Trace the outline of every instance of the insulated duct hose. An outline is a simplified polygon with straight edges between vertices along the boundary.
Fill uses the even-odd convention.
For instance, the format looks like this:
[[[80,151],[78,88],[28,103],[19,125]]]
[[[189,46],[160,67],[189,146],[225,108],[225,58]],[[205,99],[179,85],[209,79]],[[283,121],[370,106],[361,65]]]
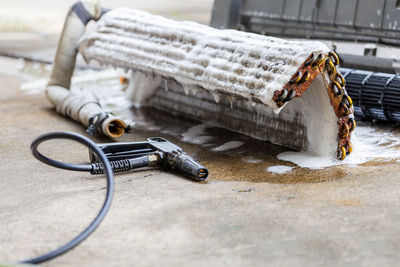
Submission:
[[[99,103],[97,99],[92,93],[78,94],[70,91],[71,81],[72,76],[75,66],[76,57],[78,52],[76,47],[79,40],[84,33],[86,28],[86,24],[91,20],[98,20],[106,10],[102,10],[97,3],[82,2],[78,2],[73,5],[68,13],[58,45],[52,71],[50,80],[46,89],[46,95],[55,108],[58,113],[77,121],[88,127],[87,132],[93,135],[104,135],[113,138],[117,138],[123,135],[128,128],[128,124],[123,120],[106,111]]]

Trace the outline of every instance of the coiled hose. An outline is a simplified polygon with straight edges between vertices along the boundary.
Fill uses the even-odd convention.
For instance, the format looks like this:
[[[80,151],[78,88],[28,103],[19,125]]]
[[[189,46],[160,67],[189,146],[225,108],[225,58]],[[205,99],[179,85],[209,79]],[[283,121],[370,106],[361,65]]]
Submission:
[[[89,225],[83,231],[70,241],[58,248],[43,255],[22,261],[21,263],[34,264],[45,262],[65,253],[79,244],[84,240],[97,228],[104,218],[110,208],[114,191],[114,175],[109,161],[102,151],[93,141],[82,135],[69,132],[53,132],[51,133],[43,134],[34,140],[31,145],[31,151],[34,157],[44,163],[57,168],[74,171],[84,171],[89,172],[93,169],[91,165],[83,165],[66,163],[54,160],[45,156],[38,151],[38,147],[42,142],[53,139],[64,139],[76,141],[87,147],[96,154],[103,165],[106,174],[107,184],[106,196],[103,204],[98,214]]]

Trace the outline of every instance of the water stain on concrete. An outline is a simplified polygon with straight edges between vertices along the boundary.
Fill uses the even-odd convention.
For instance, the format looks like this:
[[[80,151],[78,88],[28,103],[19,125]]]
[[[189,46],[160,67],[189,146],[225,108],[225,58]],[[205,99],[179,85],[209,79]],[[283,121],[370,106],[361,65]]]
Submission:
[[[356,199],[343,199],[335,201],[335,204],[340,206],[357,207],[362,206],[362,202],[360,200]]]
[[[161,136],[177,144],[208,168],[210,173],[208,181],[239,181],[262,182],[285,184],[298,183],[318,183],[351,177],[354,173],[359,174],[370,172],[379,172],[379,168],[383,166],[400,169],[396,161],[384,161],[376,160],[356,166],[340,165],[318,170],[312,170],[305,168],[300,168],[294,164],[276,159],[276,155],[288,149],[265,141],[259,140],[225,129],[210,125],[205,125],[193,120],[176,115],[167,114],[152,108],[132,108],[128,116],[137,123],[131,133],[123,137],[123,141],[143,140],[150,136]],[[213,148],[218,147],[229,141],[244,142],[241,146],[223,151],[213,151]],[[284,165],[294,168],[290,171],[280,174],[265,171],[269,166]],[[196,142],[197,136],[207,136],[204,142]],[[187,137],[190,130],[190,138]]]

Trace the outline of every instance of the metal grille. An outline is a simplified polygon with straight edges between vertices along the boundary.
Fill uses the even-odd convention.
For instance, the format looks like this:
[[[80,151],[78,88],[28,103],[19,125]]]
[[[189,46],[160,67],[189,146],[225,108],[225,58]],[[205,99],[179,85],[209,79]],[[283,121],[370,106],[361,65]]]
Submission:
[[[355,115],[363,119],[367,119],[383,121],[400,122],[400,75],[396,75],[383,73],[379,73],[341,68],[341,72],[343,73],[346,80],[346,88],[349,95],[353,100]]]
[[[300,37],[338,39],[379,42],[400,45],[399,37],[400,29],[400,11],[395,0],[270,0],[266,1],[262,0],[245,0],[242,5],[240,22],[250,31],[261,32],[270,35],[296,36]]]

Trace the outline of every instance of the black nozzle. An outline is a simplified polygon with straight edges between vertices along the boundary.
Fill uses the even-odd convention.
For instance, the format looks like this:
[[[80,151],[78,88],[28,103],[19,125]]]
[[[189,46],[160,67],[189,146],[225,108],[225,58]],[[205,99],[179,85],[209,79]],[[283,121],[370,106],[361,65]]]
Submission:
[[[186,154],[182,153],[181,153],[177,155],[174,155],[173,160],[169,161],[167,159],[168,164],[172,164],[171,168],[182,174],[187,177],[192,178],[198,181],[202,181],[206,179],[208,175],[208,170],[202,165]]]
[[[160,137],[153,137],[148,139],[148,141],[142,142],[118,143],[98,144],[98,146],[105,154],[107,158],[111,163],[111,166],[114,172],[122,172],[146,166],[158,166],[162,165],[168,169],[173,170],[189,178],[199,181],[205,180],[208,176],[208,170],[194,159],[186,154],[180,147]],[[90,158],[92,162],[92,174],[100,174],[104,172],[103,167],[95,153],[90,150]]]

